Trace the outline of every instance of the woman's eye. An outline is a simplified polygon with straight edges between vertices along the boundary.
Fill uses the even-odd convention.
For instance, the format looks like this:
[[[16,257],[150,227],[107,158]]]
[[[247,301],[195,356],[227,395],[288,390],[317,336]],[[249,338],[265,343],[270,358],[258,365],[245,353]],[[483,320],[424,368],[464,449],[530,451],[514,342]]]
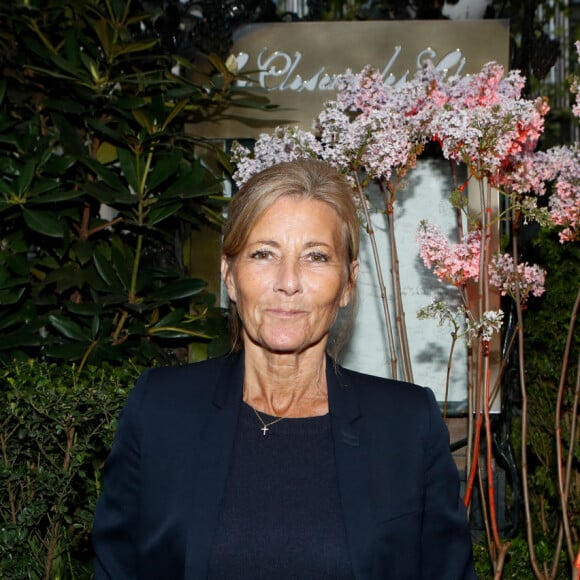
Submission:
[[[259,260],[263,260],[271,258],[272,254],[269,250],[256,250],[249,255],[253,259]]]
[[[326,262],[329,260],[329,256],[323,252],[312,252],[307,255],[307,260],[311,262]]]

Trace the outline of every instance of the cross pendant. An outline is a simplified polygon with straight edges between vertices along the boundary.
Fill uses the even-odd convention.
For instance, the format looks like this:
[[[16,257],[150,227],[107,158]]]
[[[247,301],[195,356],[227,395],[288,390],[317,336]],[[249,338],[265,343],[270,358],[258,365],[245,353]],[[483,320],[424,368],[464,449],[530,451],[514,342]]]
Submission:
[[[262,431],[264,436],[266,435],[269,429],[268,428],[265,424],[262,429],[261,427],[261,431]]]

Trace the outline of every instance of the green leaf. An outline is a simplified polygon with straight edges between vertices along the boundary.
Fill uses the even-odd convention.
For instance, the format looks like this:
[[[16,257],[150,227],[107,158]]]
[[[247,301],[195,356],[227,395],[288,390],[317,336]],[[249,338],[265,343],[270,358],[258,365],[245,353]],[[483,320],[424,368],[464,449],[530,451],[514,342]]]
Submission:
[[[200,172],[194,168],[193,170],[181,176],[160,195],[160,198],[165,199],[176,197],[184,199],[207,195],[207,189],[202,187],[201,188],[202,180]]]
[[[96,152],[95,157],[99,163],[105,164],[105,165],[113,162],[117,160],[117,154],[116,147],[108,141],[103,141],[100,145]]]
[[[14,349],[14,345],[18,345],[19,347],[32,346],[38,346],[42,343],[46,343],[46,338],[41,337],[39,333],[35,332],[25,326],[17,331],[1,335],[0,338],[0,350]]]
[[[182,308],[173,309],[165,316],[160,319],[153,327],[164,326],[172,326],[181,322],[185,316],[186,310]]]
[[[14,192],[12,188],[7,182],[0,178],[0,194],[10,195]]]
[[[17,290],[13,289],[9,290],[0,290],[0,306],[7,306],[15,304],[19,302],[25,291],[24,287]]]
[[[142,52],[148,50],[152,48],[158,44],[158,40],[157,39],[145,42],[132,43],[123,45],[116,45],[114,51],[116,55],[120,55],[135,52]]]
[[[23,216],[26,223],[29,228],[34,231],[50,237],[59,238],[63,238],[65,234],[64,226],[63,225],[54,213],[46,211],[39,211],[31,210],[26,207],[22,207]]]
[[[37,180],[34,184],[28,191],[27,198],[28,196],[27,202],[36,201],[39,196],[42,196],[43,193],[56,189],[60,184],[56,180],[52,179],[47,179],[43,179]]]
[[[91,77],[85,70],[80,68],[77,63],[71,63],[66,59],[57,54],[49,54],[49,59],[60,69],[65,72],[64,78],[78,79],[88,83],[92,81]],[[51,76],[57,76],[62,78],[62,75],[58,75],[54,70],[45,69],[42,71],[47,73]]]
[[[34,205],[51,204],[64,201],[70,201],[80,197],[85,193],[81,190],[72,189],[64,190],[59,190],[48,193],[29,199],[28,205]],[[56,182],[52,190],[60,185]],[[39,194],[45,193],[44,191],[40,191]]]
[[[136,163],[138,162],[135,156],[128,150],[117,146],[117,153],[123,174],[127,181],[136,193],[140,191],[140,184],[137,175]]]
[[[188,326],[180,325],[176,325],[171,327],[156,327],[150,329],[149,333],[153,335],[157,335],[164,338],[171,338],[175,339],[182,338],[190,338],[195,337],[210,340],[212,336],[198,330],[196,330]]]
[[[153,167],[147,179],[147,187],[149,191],[153,191],[161,184],[170,179],[173,179],[181,163],[181,155],[177,154],[171,154],[160,159]]]
[[[196,279],[183,279],[167,285],[157,290],[150,292],[147,297],[147,301],[153,301],[163,303],[168,303],[172,301],[190,297],[199,293],[206,287],[206,283],[202,280]]]
[[[6,270],[2,267],[2,279],[0,282],[0,289],[8,291],[13,291],[14,288],[28,284],[30,282],[29,278],[25,277],[11,277]]]
[[[178,212],[184,205],[181,203],[177,202],[175,203],[166,205],[156,204],[147,215],[147,224],[152,226],[161,222]]]
[[[122,183],[118,189],[112,188],[102,182],[83,184],[82,189],[98,201],[105,204],[113,206],[118,204],[127,205],[132,205],[138,202],[137,196],[130,193]]]
[[[97,177],[114,190],[121,192],[126,190],[126,189],[123,183],[115,172],[97,161],[86,157],[80,157],[79,160],[82,163],[95,173]]]
[[[130,128],[125,122],[119,123],[117,130],[110,127],[105,123],[99,119],[86,119],[87,125],[95,131],[99,136],[106,137],[111,142],[115,144],[126,144],[126,134],[130,133]],[[128,111],[132,111],[133,107],[127,107]],[[124,114],[124,111],[120,111],[119,115]]]
[[[108,61],[111,56],[111,48],[112,46],[111,41],[112,31],[108,23],[105,19],[101,18],[98,20],[93,21],[93,26]]]
[[[155,128],[152,116],[149,111],[140,109],[136,109],[132,111],[133,116],[139,125],[144,129],[151,135],[155,133]]]
[[[110,261],[110,258],[103,251],[100,247],[96,249],[94,256],[94,264],[100,276],[111,289],[120,289],[121,287],[119,279]]]
[[[180,101],[174,105],[171,111],[165,120],[163,124],[163,129],[166,129],[170,124],[186,107],[189,103],[189,99],[185,98]]]
[[[68,319],[61,315],[53,314],[48,317],[50,322],[55,329],[66,337],[77,341],[90,342],[91,338],[89,333],[72,320]]]
[[[91,326],[91,333],[94,338],[98,335],[100,328],[100,323],[101,319],[99,315],[92,317]]]
[[[20,172],[14,183],[14,190],[18,197],[22,197],[26,193],[29,188],[35,173],[36,167],[36,163],[31,160],[26,163],[22,166],[20,166]]]
[[[6,258],[6,263],[9,268],[15,273],[20,276],[28,276],[30,272],[30,262],[25,254],[9,254]]]
[[[92,242],[88,240],[79,240],[73,244],[72,248],[76,257],[81,264],[86,264],[92,259],[94,252],[94,246]]]
[[[111,260],[117,276],[126,290],[129,290],[131,285],[131,274],[133,267],[133,256],[128,247],[117,240],[115,240],[111,250]]]
[[[82,343],[73,343],[57,345],[52,345],[45,348],[44,352],[48,357],[73,361],[81,359],[86,352],[88,346],[86,340]]]
[[[81,316],[93,316],[98,315],[102,313],[102,309],[99,305],[90,303],[82,303],[78,304],[70,301],[67,301],[63,304],[67,311],[73,314]]]

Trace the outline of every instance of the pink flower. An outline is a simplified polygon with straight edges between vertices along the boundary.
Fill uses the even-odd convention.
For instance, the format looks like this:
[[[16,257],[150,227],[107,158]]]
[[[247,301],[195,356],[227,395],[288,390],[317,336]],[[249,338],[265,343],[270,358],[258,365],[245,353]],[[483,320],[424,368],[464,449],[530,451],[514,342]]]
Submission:
[[[536,265],[530,265],[526,263],[519,263],[516,270],[512,256],[508,254],[495,254],[489,264],[489,278],[490,284],[498,289],[502,295],[509,295],[515,299],[516,297],[516,288],[519,289],[519,296],[521,303],[525,303],[530,295],[538,297],[544,293],[545,289],[545,270]]]
[[[560,146],[552,148],[538,155],[545,180],[552,184],[552,192],[549,201],[549,210],[553,223],[564,228],[559,234],[561,243],[580,239],[580,148],[577,144],[571,147]]]
[[[479,277],[479,270],[481,235],[479,230],[474,230],[465,235],[462,242],[450,245],[447,238],[438,227],[422,221],[417,231],[416,238],[420,245],[420,255],[426,267],[433,269],[433,273],[441,280],[458,286],[464,284],[469,280],[477,281]]]

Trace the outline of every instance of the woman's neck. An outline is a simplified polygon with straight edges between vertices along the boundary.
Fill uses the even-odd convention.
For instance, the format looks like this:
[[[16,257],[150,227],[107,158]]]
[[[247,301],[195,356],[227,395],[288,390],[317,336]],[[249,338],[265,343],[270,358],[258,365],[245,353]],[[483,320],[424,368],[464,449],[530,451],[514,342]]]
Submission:
[[[259,411],[273,416],[302,417],[325,415],[328,411],[328,401],[326,375],[326,357],[323,345],[321,347],[297,354],[273,354],[253,345],[247,345],[245,352],[244,401]]]

